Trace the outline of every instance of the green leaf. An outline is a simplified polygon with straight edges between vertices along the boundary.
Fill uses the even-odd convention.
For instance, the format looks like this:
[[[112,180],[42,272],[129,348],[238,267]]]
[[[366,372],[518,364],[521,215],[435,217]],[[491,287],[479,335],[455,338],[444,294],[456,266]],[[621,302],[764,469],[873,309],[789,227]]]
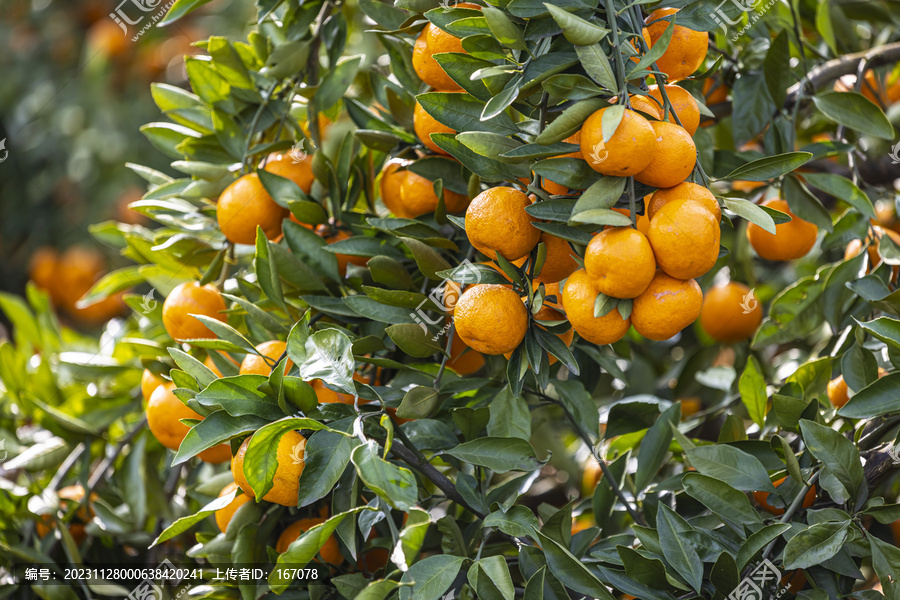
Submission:
[[[759,226],[768,232],[774,235],[776,231],[775,226],[776,224],[771,215],[763,208],[747,200],[736,198],[729,198],[724,198],[725,206],[734,213]]]
[[[511,471],[519,471],[530,472],[540,467],[543,463],[538,460],[530,443],[524,440],[517,438],[484,437],[463,443],[446,452],[457,459],[490,469],[498,473],[503,473]]]
[[[842,417],[863,419],[873,418],[888,414],[900,412],[900,407],[897,402],[897,390],[900,385],[900,372],[894,372],[878,379],[854,395],[844,406],[839,409],[837,414]],[[875,321],[886,318],[882,317]]]
[[[840,175],[828,173],[803,173],[803,180],[813,187],[817,188],[848,203],[868,218],[875,218],[875,210],[871,201],[865,193],[850,180]]]
[[[459,132],[468,132],[473,131],[492,132],[503,136],[518,133],[518,129],[506,113],[501,113],[489,119],[482,121],[481,116],[486,104],[476,98],[465,93],[429,92],[416,96],[417,100],[426,112],[441,123]]]
[[[481,10],[486,19],[491,31],[497,40],[506,47],[523,50],[527,49],[521,29],[516,25],[505,15],[503,11],[492,6],[486,6]]]
[[[482,523],[482,527],[495,527],[504,533],[516,537],[524,538],[531,535],[540,528],[539,521],[532,511],[525,507],[517,505],[504,512],[502,511],[496,511],[489,514]]]
[[[773,540],[792,528],[789,523],[773,523],[760,529],[748,537],[739,550],[736,562],[739,569],[743,570],[758,553]]]
[[[759,514],[751,505],[747,495],[721,481],[698,473],[688,473],[682,478],[686,493],[704,505],[723,520],[742,525],[753,525],[761,522]]]
[[[821,113],[831,120],[861,133],[884,139],[890,140],[894,139],[894,128],[882,110],[876,105],[857,92],[837,92],[829,91],[813,97],[813,101]]]
[[[424,242],[411,238],[403,238],[403,242],[413,255],[420,272],[429,279],[434,280],[440,280],[441,278],[437,273],[451,268],[451,266],[439,252]]]
[[[360,443],[357,438],[331,431],[318,431],[309,437],[305,451],[305,465],[302,477],[303,483],[300,487],[298,505],[302,507],[307,506],[326,496],[336,485],[350,462],[351,452]]]
[[[352,83],[363,60],[363,56],[345,57],[337,66],[327,70],[321,83],[314,96],[315,105],[321,110],[330,108],[339,101]]]
[[[307,381],[318,379],[337,388],[344,393],[356,395],[356,390],[352,378],[355,362],[352,352],[352,343],[345,333],[334,329],[319,330],[303,340],[299,328],[295,327],[288,339],[288,355],[299,368],[301,377]]]
[[[441,554],[425,558],[414,564],[402,575],[399,596],[399,600],[438,600],[445,594],[455,580],[463,564],[468,559],[464,557],[445,554]]]
[[[767,88],[775,106],[783,106],[786,96],[788,87],[791,83],[790,50],[790,44],[789,33],[787,29],[783,29],[776,37],[765,56],[763,71]]]
[[[557,541],[535,530],[533,537],[542,545],[549,571],[567,587],[579,593],[586,594],[590,597],[602,600],[614,600],[614,598],[600,580],[577,558]]]
[[[412,419],[426,418],[431,415],[439,404],[438,391],[431,387],[421,386],[416,386],[406,392],[396,413],[399,418]]]
[[[764,466],[756,457],[732,446],[721,444],[716,445],[700,446],[686,451],[686,455],[692,466],[702,474],[720,480],[741,491],[774,491],[774,487]]]
[[[393,342],[407,355],[418,358],[426,358],[438,353],[443,352],[443,347],[437,342],[432,339],[433,337],[428,331],[419,325],[410,323],[402,323],[388,326],[385,331]]]
[[[638,465],[635,477],[635,486],[638,493],[644,490],[653,479],[664,462],[668,449],[673,437],[673,429],[681,421],[681,404],[675,403],[662,413],[659,418],[648,430],[642,441],[638,454]]]
[[[550,144],[558,142],[578,131],[586,119],[596,111],[609,105],[605,100],[597,98],[591,98],[576,103],[562,112],[557,118],[548,124],[545,128],[535,139],[536,144]],[[604,55],[603,60],[607,60]]]
[[[783,181],[782,193],[792,212],[802,219],[808,221],[829,232],[833,231],[833,226],[830,214],[817,197],[809,191],[807,187],[795,177],[788,177]]]
[[[354,449],[351,455],[351,460],[356,468],[357,473],[366,486],[392,507],[405,512],[410,510],[418,501],[418,489],[415,476],[408,469],[397,466],[381,458],[378,443],[370,439],[367,443],[361,444]]]
[[[686,521],[665,504],[660,503],[657,515],[657,524],[660,544],[664,557],[695,591],[699,593],[703,578],[703,564],[694,548],[685,534],[694,530]]]
[[[467,574],[467,580],[481,600],[515,600],[515,589],[506,560],[501,554],[489,557],[480,559],[471,566]]]
[[[802,569],[820,565],[837,554],[843,547],[849,536],[850,530],[850,522],[828,522],[816,524],[802,531],[790,539],[784,549],[784,565],[787,570]]]
[[[799,422],[800,431],[810,453],[823,463],[828,470],[835,476],[852,496],[856,497],[861,493],[866,494],[861,489],[865,481],[862,464],[860,460],[859,450],[854,443],[833,429],[809,420],[804,419]]]
[[[205,450],[239,436],[251,433],[269,423],[269,420],[253,415],[232,416],[222,409],[209,415],[189,430],[172,461],[172,467],[181,464]]]
[[[561,28],[566,39],[571,43],[577,46],[588,46],[596,44],[609,34],[610,30],[602,28],[571,13],[561,8],[545,2],[544,5],[547,9],[552,17]]]
[[[677,17],[672,19],[661,36],[640,59],[636,65],[631,69],[626,77],[626,80],[634,79],[642,70],[650,68],[653,64],[661,58],[667,49],[676,28],[675,22]]]
[[[256,431],[251,438],[244,457],[243,471],[248,483],[257,498],[263,498],[272,489],[275,474],[279,463],[277,453],[282,436],[291,430],[306,429],[321,430],[327,427],[314,419],[290,417],[286,417],[277,421],[272,422]],[[292,461],[305,460],[305,449],[303,457],[299,455],[300,448],[294,447],[289,457]]]
[[[527,403],[523,397],[514,395],[507,385],[490,401],[490,419],[487,427],[488,435],[492,437],[507,438],[519,438],[526,441],[530,440],[532,430],[531,415]]]
[[[286,308],[281,283],[274,260],[274,256],[269,251],[269,243],[267,238],[261,227],[257,225],[256,248],[256,253],[254,259],[254,265],[256,272],[257,280],[265,295],[277,305],[283,308]]]
[[[751,418],[761,429],[764,425],[767,408],[768,397],[766,389],[766,383],[758,362],[755,356],[750,356],[744,371],[739,381],[739,392],[743,403],[747,409]]]
[[[236,491],[230,493],[216,499],[206,505],[195,514],[179,518],[168,527],[160,533],[150,546],[151,548],[176,536],[187,531],[195,525],[212,514],[230,504],[235,499]]]
[[[789,152],[782,154],[762,158],[748,163],[734,170],[722,179],[725,180],[741,180],[762,182],[777,178],[793,171],[807,162],[813,155],[808,152]]]
[[[268,379],[260,375],[250,374],[245,374],[233,377],[225,377],[216,379],[194,397],[194,401],[200,406],[213,410],[223,409],[230,415],[236,417],[247,415],[253,415],[270,419],[278,419],[284,415],[274,399],[259,391],[258,387]]]
[[[176,0],[171,6],[165,16],[156,26],[161,27],[171,24],[211,1],[212,0]]]
[[[577,46],[575,48],[578,58],[586,73],[597,83],[614,94],[618,94],[618,85],[607,55],[600,44],[594,44],[589,46]],[[609,105],[605,101],[601,101],[602,103],[595,110]],[[536,141],[539,143],[548,143],[545,141],[541,141],[540,136]],[[571,110],[574,106],[566,111]]]

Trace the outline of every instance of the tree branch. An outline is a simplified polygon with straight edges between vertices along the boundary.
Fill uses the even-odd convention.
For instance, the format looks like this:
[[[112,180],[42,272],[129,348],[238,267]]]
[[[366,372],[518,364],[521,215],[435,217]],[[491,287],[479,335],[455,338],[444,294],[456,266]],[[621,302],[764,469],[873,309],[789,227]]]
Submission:
[[[799,97],[804,90],[814,93],[818,91],[841,76],[855,73],[861,61],[867,60],[870,69],[900,61],[900,41],[867,50],[843,56],[826,62],[810,70],[802,81],[790,87],[785,101],[784,108],[789,109],[796,103]]]

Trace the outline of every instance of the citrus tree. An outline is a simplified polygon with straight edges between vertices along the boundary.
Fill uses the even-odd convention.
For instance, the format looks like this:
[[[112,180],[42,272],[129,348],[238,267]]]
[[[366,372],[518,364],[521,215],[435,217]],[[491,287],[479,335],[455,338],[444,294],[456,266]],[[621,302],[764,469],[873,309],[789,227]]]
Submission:
[[[83,306],[123,291],[131,316],[109,321],[96,339],[59,326],[49,303],[55,281],[30,283],[24,298],[3,294],[0,305],[15,328],[0,352],[6,450],[0,499],[0,549],[5,562],[155,564],[268,565],[266,579],[190,581],[190,597],[405,599],[624,598],[666,600],[762,594],[811,598],[899,598],[900,555],[889,527],[899,520],[896,438],[900,427],[900,307],[895,286],[900,257],[891,169],[900,55],[895,6],[885,3],[677,1],[663,7],[621,0],[439,5],[429,0],[259,2],[257,23],[242,41],[212,35],[185,64],[191,89],[154,83],[150,93],[165,118],[140,129],[172,169],[129,164],[148,186],[132,207],[157,225],[103,223],[93,234],[134,264],[105,275],[81,300]],[[32,583],[28,589],[45,598],[124,592],[88,580],[77,588]],[[175,23],[205,1],[177,0],[163,22]],[[328,577],[311,584],[291,569],[308,566]]]

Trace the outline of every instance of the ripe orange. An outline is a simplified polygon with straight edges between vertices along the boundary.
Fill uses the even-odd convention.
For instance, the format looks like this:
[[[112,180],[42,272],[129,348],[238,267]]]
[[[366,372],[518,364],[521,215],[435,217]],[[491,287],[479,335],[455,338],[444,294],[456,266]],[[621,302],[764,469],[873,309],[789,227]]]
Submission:
[[[381,197],[384,204],[393,214],[399,217],[408,218],[401,199],[401,192],[403,183],[410,172],[405,169],[413,161],[400,158],[393,158],[385,163],[381,173],[380,188]]]
[[[438,90],[449,91],[461,90],[460,86],[452,80],[434,58],[434,54],[450,52],[465,53],[460,39],[430,23],[425,26],[416,40],[412,55],[412,64],[416,73],[423,82]],[[460,3],[455,6],[461,8],[480,9],[480,6],[469,3]]]
[[[571,530],[571,534],[574,535],[589,528],[597,526],[593,516],[589,514],[582,514],[574,518]]]
[[[56,271],[59,260],[59,253],[54,249],[46,246],[37,249],[31,257],[29,263],[29,274],[30,278],[40,289],[44,290],[48,293],[55,304],[58,304],[59,294],[56,288]]]
[[[60,488],[56,494],[60,498],[59,509],[63,512],[67,512],[69,501],[81,504],[68,524],[68,530],[76,544],[80,545],[86,537],[85,525],[94,517],[94,512],[90,504],[99,498],[97,494],[92,492],[90,496],[90,502],[84,504],[85,490],[81,483]],[[36,533],[41,538],[45,537],[52,530],[56,527],[56,523],[50,514],[42,514],[36,524]]]
[[[313,156],[307,156],[301,161],[295,161],[294,157],[287,153],[273,153],[267,156],[264,170],[288,179],[292,181],[303,190],[304,193],[309,194],[314,181],[314,175],[312,169]]]
[[[524,209],[533,202],[522,192],[510,187],[494,187],[482,192],[471,201],[465,216],[465,228],[468,239],[475,248],[491,258],[496,258],[496,253],[500,252],[507,260],[516,260],[528,254],[537,244],[542,232],[531,224],[537,220],[530,216]]]
[[[768,503],[769,492],[764,492],[757,491],[752,494],[754,499],[760,507],[776,516],[784,514],[785,509],[776,507]],[[802,508],[808,508],[814,505],[816,500],[816,487],[814,484],[805,496],[802,504]],[[783,477],[772,484],[777,488],[787,479]]]
[[[604,294],[616,298],[633,298],[643,293],[655,275],[656,269],[656,261],[650,243],[642,233],[630,227],[616,227],[607,229],[595,235],[587,247],[584,260],[585,270],[597,289]]]
[[[706,333],[715,340],[724,343],[733,343],[750,338],[758,327],[762,320],[763,314],[762,308],[758,301],[749,302],[751,290],[745,285],[735,282],[729,282],[714,287],[707,291],[703,301],[700,319],[700,323]]]
[[[459,335],[454,335],[450,349],[450,356],[446,365],[460,375],[470,375],[478,371],[484,366],[485,362],[484,355],[472,349],[461,339]]]
[[[400,186],[400,198],[402,214],[397,214],[406,218],[415,218],[422,215],[433,213],[437,208],[439,200],[434,190],[433,182],[411,171],[405,171],[406,175]],[[452,213],[459,212],[466,209],[469,203],[469,197],[444,188],[443,192],[446,211]]]
[[[227,308],[223,298],[216,288],[208,284],[201,287],[197,282],[186,282],[177,286],[167,297],[163,305],[162,314],[163,324],[170,337],[177,341],[182,341],[192,339],[201,339],[216,338],[215,334],[198,320],[190,315],[194,314],[203,315],[226,323],[227,318],[223,313]]]
[[[122,58],[129,50],[128,36],[124,35],[118,25],[110,19],[101,19],[95,23],[88,29],[86,42],[90,59],[97,55],[106,58]]]
[[[695,396],[681,399],[681,406],[682,418],[687,418],[697,413],[703,408],[701,399]]]
[[[365,266],[370,258],[363,256],[357,256],[337,253],[335,254],[338,264],[338,271],[341,276],[345,276],[348,264],[353,264],[359,266]],[[331,244],[351,237],[351,235],[342,229],[333,229],[323,224],[316,229],[316,233],[325,239],[327,243]]]
[[[668,188],[673,187],[684,181],[691,173],[696,163],[697,157],[696,147],[690,134],[684,128],[672,123],[661,121],[655,121],[650,124],[655,133],[656,150],[647,166],[642,170],[634,175],[636,181],[659,188]]]
[[[251,500],[250,496],[246,494],[238,494],[228,505],[223,508],[216,511],[214,515],[215,521],[221,532],[226,532],[227,528],[235,513],[241,506]],[[222,497],[227,495],[238,489],[237,483],[231,482],[223,488],[218,497]]]
[[[285,552],[292,542],[298,539],[300,535],[315,526],[325,522],[326,518],[312,517],[310,518],[304,518],[294,522],[285,529],[280,535],[276,543],[275,549],[279,554]],[[340,551],[338,543],[333,534],[326,541],[320,550],[319,554],[325,562],[334,566],[338,566],[343,563],[344,558]]]
[[[260,355],[250,354],[246,355],[241,364],[239,374],[257,374],[269,377],[273,369],[263,357],[270,359],[275,365],[281,359],[282,355],[286,350],[286,343],[282,341],[272,340],[260,344],[255,348]],[[287,374],[293,365],[292,361],[288,360],[284,369],[284,373]]]
[[[715,81],[711,78],[707,78],[704,82],[702,90],[707,104],[709,106],[716,104],[727,102],[728,89],[721,81]]]
[[[566,315],[576,332],[584,339],[598,345],[611,344],[622,338],[627,332],[631,323],[631,319],[623,319],[618,310],[614,309],[602,317],[594,317],[594,306],[596,298],[599,292],[590,277],[584,269],[579,269],[567,278],[562,294],[562,302]]]
[[[437,145],[430,137],[432,133],[447,133],[454,134],[457,132],[451,128],[444,125],[431,116],[417,100],[414,112],[414,131],[421,142],[428,148],[434,152],[446,155],[449,154]]]
[[[775,225],[776,231],[774,235],[752,223],[748,224],[747,231],[747,237],[751,245],[761,258],[773,261],[785,261],[800,258],[806,255],[815,244],[818,231],[816,225],[799,218],[791,212],[786,201],[779,199],[771,199],[762,205],[783,212],[792,217],[790,222]]]
[[[255,244],[257,227],[261,227],[267,238],[271,240],[282,234],[282,221],[289,216],[289,211],[276,203],[264,188],[257,173],[249,173],[232,182],[220,195],[217,204],[217,221],[222,232],[230,242],[244,244]]]
[[[582,478],[581,487],[582,497],[588,497],[592,496],[602,476],[602,471],[600,465],[595,459],[591,457],[585,463]]]
[[[718,223],[721,219],[721,209],[715,195],[705,187],[691,182],[683,182],[673,187],[660,189],[653,193],[649,201],[646,205],[646,212],[651,220],[661,207],[671,201],[678,199],[696,200],[713,214]]]
[[[666,85],[665,90],[674,111],[681,123],[681,125],[692,137],[699,127],[700,115],[698,104],[692,94],[683,88],[677,85]],[[663,101],[662,94],[657,85],[653,85],[649,87],[649,94],[659,102],[659,106],[663,106]]]
[[[656,135],[650,121],[634,111],[626,110],[620,123],[608,142],[603,142],[602,123],[603,114],[610,108],[602,108],[591,115],[582,126],[580,142],[583,156],[590,166],[596,171],[604,175],[624,177],[636,175],[648,165],[653,158],[657,147]]]
[[[484,354],[497,355],[512,351],[522,342],[528,327],[528,312],[518,294],[506,285],[478,284],[467,289],[461,296],[455,308],[453,317],[457,336],[474,350]]]
[[[669,275],[678,279],[693,279],[706,273],[714,266],[718,258],[720,237],[720,227],[714,216],[703,205],[693,200],[675,200],[662,206],[651,220],[648,238],[654,252],[658,266]]]
[[[870,271],[879,266],[882,261],[879,251],[879,243],[881,239],[886,233],[895,243],[900,244],[900,234],[893,230],[884,228],[878,225],[871,227],[875,235],[875,240],[873,243],[871,235],[867,236],[866,241],[868,245],[867,251],[869,262],[868,270]],[[860,240],[856,239],[850,242],[845,249],[844,260],[848,260],[858,255],[862,250],[864,242]],[[896,279],[897,267],[893,267],[894,278]]]
[[[159,386],[151,395],[147,404],[146,413],[148,426],[155,438],[164,446],[177,451],[191,427],[179,422],[183,419],[203,420],[203,417],[183,403],[174,395],[175,384],[170,382]],[[229,460],[231,456],[230,446],[223,443],[208,449],[198,454],[199,458],[205,462],[216,464]]]
[[[286,506],[296,506],[298,501],[299,487],[299,480],[305,466],[305,453],[306,439],[299,432],[291,430],[284,434],[279,441],[277,447],[274,451],[277,461],[277,466],[274,476],[272,489],[264,495],[263,500]],[[241,489],[251,498],[255,498],[255,494],[249,485],[244,473],[244,459],[252,436],[249,436],[241,445],[232,460],[231,469],[234,480]],[[269,448],[270,455],[274,450]]]
[[[164,384],[165,380],[159,376],[153,373],[148,369],[144,369],[142,373],[141,382],[141,390],[143,399],[145,403],[148,402],[151,395],[159,386]]]
[[[105,260],[103,254],[94,248],[79,246],[72,246],[64,251],[60,256],[53,274],[54,281],[52,285],[56,288],[59,301],[61,306],[70,312],[74,312],[76,302],[85,294],[102,275],[105,270]]]
[[[759,188],[768,185],[763,182],[758,182],[738,180],[731,183],[731,187],[733,191],[747,193]]]
[[[842,375],[841,375],[827,383],[827,396],[835,409],[843,407],[849,400],[849,388]],[[878,378],[882,377],[887,374],[887,371],[880,367],[878,369]]]
[[[550,322],[561,321],[565,321],[566,317],[563,313],[547,304],[543,304],[539,310],[533,315],[534,321],[545,321]],[[566,332],[556,335],[567,346],[571,346],[574,339],[575,329],[569,328]],[[552,365],[556,363],[558,359],[555,356],[549,355],[549,364]],[[544,326],[539,323],[535,323],[537,327],[546,330]]]
[[[667,76],[669,83],[684,79],[694,73],[701,65],[706,56],[708,50],[709,36],[707,32],[698,32],[676,24],[675,29],[669,44],[666,50],[656,62],[658,69]],[[660,39],[670,23],[666,21],[653,22],[661,18],[677,13],[679,9],[671,8],[660,8],[650,13],[645,22],[649,24],[644,30],[643,36],[650,48]]]
[[[659,270],[645,292],[634,299],[631,318],[636,331],[646,338],[659,341],[669,339],[694,322],[700,315],[703,298],[699,285],[693,279],[683,280],[674,278]]]
[[[658,103],[648,96],[638,95],[633,95],[630,97],[631,109],[644,114],[642,116],[650,117],[656,120],[662,120],[662,101]]]
[[[547,254],[539,275],[535,277],[535,281],[546,283],[555,283],[564,279],[578,268],[578,264],[575,259],[577,255],[567,241],[546,232],[541,232],[539,241],[545,243]],[[525,264],[527,257],[514,261],[514,264],[521,267]]]

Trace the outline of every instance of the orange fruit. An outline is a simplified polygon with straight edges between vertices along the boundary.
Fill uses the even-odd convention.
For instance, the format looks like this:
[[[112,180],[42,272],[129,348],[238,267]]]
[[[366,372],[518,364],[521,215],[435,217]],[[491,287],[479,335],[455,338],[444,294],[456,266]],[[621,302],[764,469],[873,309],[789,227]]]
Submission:
[[[566,240],[545,232],[541,232],[539,241],[545,243],[547,254],[539,275],[533,280],[545,283],[555,283],[564,279],[578,268],[578,264],[575,259],[577,255]],[[528,257],[524,257],[513,262],[520,267],[524,265]]]
[[[591,514],[583,514],[574,518],[571,530],[571,534],[574,535],[582,531],[596,526],[596,522]]]
[[[276,203],[265,189],[256,173],[249,173],[232,182],[220,195],[217,202],[217,221],[222,232],[230,242],[244,244],[255,244],[257,227],[261,227],[268,240],[276,239],[282,232],[282,221],[289,216],[289,211]]]
[[[215,334],[198,320],[190,315],[194,314],[203,315],[226,323],[227,317],[222,313],[227,309],[223,297],[216,288],[209,284],[201,286],[196,282],[186,282],[177,286],[165,299],[162,311],[163,324],[168,334],[176,341],[215,338]]]
[[[667,76],[669,83],[684,79],[694,73],[701,65],[706,56],[708,50],[709,36],[707,32],[698,32],[676,24],[669,44],[666,50],[656,62],[658,69]],[[660,39],[670,23],[666,21],[653,22],[661,18],[677,13],[679,9],[671,8],[659,8],[651,13],[645,21],[649,25],[644,29],[643,36],[650,48]]]
[[[641,116],[650,117],[656,120],[662,120],[662,102],[657,103],[657,102],[647,96],[639,95],[633,95],[630,97],[631,109],[644,114]]]
[[[839,409],[845,405],[849,400],[849,388],[842,375],[841,375],[827,383],[827,396],[835,409]],[[882,377],[888,373],[885,369],[878,367],[878,378]]]
[[[292,542],[298,539],[300,535],[315,526],[325,522],[326,519],[317,517],[304,518],[294,522],[285,529],[280,535],[276,543],[275,549],[279,554],[285,552]],[[338,566],[343,563],[344,559],[336,539],[332,534],[326,541],[318,553],[325,562],[334,566]]]
[[[297,506],[299,491],[299,480],[305,466],[305,453],[306,439],[299,432],[291,430],[285,433],[279,441],[274,453],[277,460],[277,466],[274,476],[272,489],[264,495],[263,500],[285,506]],[[251,498],[255,498],[255,494],[249,485],[244,473],[244,459],[252,436],[249,436],[240,446],[231,463],[231,469],[234,480],[241,489]],[[270,447],[269,454],[274,451]]]
[[[393,214],[399,217],[408,218],[401,199],[401,195],[402,185],[410,171],[405,169],[413,161],[400,158],[393,158],[385,163],[381,173],[380,186],[381,197],[384,204]]]
[[[699,106],[692,94],[683,88],[677,85],[665,85],[665,91],[674,111],[681,123],[681,125],[692,137],[699,127],[700,119]],[[659,102],[659,106],[663,106],[663,101],[662,94],[657,84],[649,87],[649,94]]]
[[[68,524],[68,530],[76,544],[80,545],[86,537],[85,525],[94,517],[94,512],[90,504],[99,498],[97,494],[92,492],[90,496],[90,502],[84,504],[85,490],[81,483],[60,488],[56,494],[60,498],[59,507],[60,511],[67,512],[69,501],[81,504]],[[36,533],[42,539],[56,527],[56,523],[50,514],[42,514],[36,524]]]
[[[785,508],[778,508],[768,503],[769,492],[763,492],[757,491],[752,493],[754,499],[760,507],[776,516],[784,514]],[[802,505],[804,509],[813,506],[816,500],[816,486],[813,485],[804,498]],[[783,477],[772,484],[777,488],[787,479]]]
[[[433,213],[437,208],[439,200],[434,190],[433,182],[411,171],[405,171],[406,175],[400,186],[400,198],[402,214],[405,218],[415,218],[422,215]],[[466,209],[469,203],[468,196],[453,192],[445,188],[443,192],[446,211],[452,213],[459,212]]]
[[[775,225],[776,231],[774,235],[750,222],[747,227],[747,237],[751,245],[761,258],[773,261],[785,261],[800,258],[808,254],[815,244],[818,231],[816,225],[799,218],[791,212],[786,201],[779,199],[772,199],[761,205],[786,213],[793,218],[790,222]]]
[[[867,251],[869,262],[868,270],[870,271],[879,266],[882,261],[879,251],[879,242],[886,233],[896,244],[900,244],[900,234],[893,230],[884,228],[876,225],[872,227],[875,235],[875,240],[873,243],[871,235],[867,236],[865,243],[868,243]],[[864,243],[860,240],[856,239],[851,241],[845,249],[844,260],[848,260],[858,255],[862,250]],[[893,267],[894,278],[896,277],[897,267]]]
[[[251,500],[250,496],[246,494],[238,494],[228,505],[221,509],[215,511],[214,517],[217,525],[221,532],[225,533],[228,525],[232,519],[236,511],[244,504]],[[231,482],[224,487],[218,496],[220,498],[229,494],[238,489],[237,483]]]
[[[602,471],[598,462],[594,458],[589,458],[585,463],[582,478],[581,487],[582,497],[588,497],[592,496],[602,476]]]
[[[430,115],[417,100],[414,112],[414,131],[421,142],[428,148],[434,152],[446,155],[449,154],[437,145],[430,137],[432,133],[447,133],[454,134],[457,132],[451,128],[444,125]]]
[[[483,354],[469,348],[459,335],[454,335],[450,348],[450,357],[445,365],[460,375],[470,375],[480,370],[485,365],[485,359]]]
[[[41,289],[47,291],[54,303],[58,303],[59,293],[56,287],[56,271],[59,260],[59,254],[55,249],[48,247],[42,247],[37,249],[30,259],[29,264],[29,275],[31,280]]]
[[[701,399],[698,397],[690,397],[688,398],[681,399],[681,406],[682,418],[687,418],[699,412],[703,408]]]
[[[598,345],[611,344],[622,338],[630,327],[631,319],[623,319],[618,310],[614,309],[602,317],[594,317],[594,306],[596,298],[599,292],[585,269],[579,269],[567,278],[562,294],[562,302],[566,315],[576,332],[584,339]]]
[[[88,29],[86,42],[90,59],[99,54],[102,58],[119,58],[128,53],[129,49],[129,36],[124,35],[120,27],[110,19],[101,19],[95,23]]]
[[[255,347],[259,355],[251,354],[246,355],[241,364],[239,374],[256,374],[269,377],[273,369],[263,357],[268,358],[276,364],[281,359],[282,355],[286,350],[286,343],[282,341],[274,340],[262,343]],[[287,374],[293,365],[293,361],[287,360],[283,373]]]
[[[102,275],[105,270],[105,260],[103,254],[98,250],[81,246],[72,246],[64,251],[60,256],[53,275],[61,306],[70,311],[74,310],[76,302],[85,294]]]
[[[203,417],[190,408],[174,395],[176,385],[170,382],[159,386],[153,391],[147,404],[146,411],[148,426],[155,438],[164,446],[177,451],[191,427],[180,422],[183,419],[203,420]],[[231,456],[230,445],[223,443],[208,449],[198,454],[199,458],[205,462],[214,463],[226,462]]]
[[[579,130],[573,134],[563,140],[564,142],[581,146],[580,145],[581,131]],[[580,149],[574,152],[561,155],[561,157],[569,157],[581,159],[585,159]]]
[[[684,181],[691,173],[696,163],[697,157],[696,147],[688,131],[676,124],[662,121],[655,121],[650,124],[654,131],[657,145],[656,150],[647,166],[642,170],[634,175],[636,181],[659,188],[668,188],[673,187]]]
[[[584,260],[585,270],[600,293],[616,298],[635,298],[646,289],[656,272],[656,262],[650,243],[644,235],[635,229],[628,227],[616,227],[606,229],[593,237],[586,250]]]
[[[715,81],[711,78],[706,78],[704,82],[702,90],[707,104],[709,106],[716,104],[727,102],[728,88],[721,82]]]
[[[453,317],[457,335],[467,345],[475,351],[490,355],[499,355],[514,350],[523,340],[528,327],[528,312],[519,296],[509,286],[492,284],[479,284],[470,287],[461,295],[456,305]]]
[[[144,369],[142,373],[141,382],[141,390],[143,399],[145,403],[148,402],[150,397],[157,387],[164,384],[165,380],[161,377],[155,374],[148,369]]]
[[[559,195],[567,195],[569,191],[569,188],[546,178],[542,178],[542,188],[549,194],[554,196]]]
[[[654,252],[658,266],[667,274],[678,279],[693,279],[706,273],[714,266],[718,258],[720,237],[720,227],[714,216],[699,202],[692,200],[674,200],[661,207],[651,220],[648,238]]]
[[[635,175],[644,169],[652,160],[657,148],[656,135],[650,121],[634,111],[626,110],[621,121],[608,142],[604,142],[602,128],[602,116],[610,108],[602,108],[592,114],[584,123],[581,129],[580,144],[584,158],[594,170],[604,175],[624,177]]]
[[[763,182],[758,182],[738,180],[731,183],[731,187],[733,191],[743,192],[746,193],[759,188],[768,185]]]
[[[541,231],[531,224],[537,220],[530,216],[524,209],[533,202],[522,192],[510,187],[495,187],[484,191],[474,198],[468,207],[465,217],[465,228],[468,239],[475,248],[495,260],[497,251],[508,260],[516,260],[525,256],[536,246],[541,236]]]
[[[349,394],[345,394],[337,392],[325,386],[321,380],[317,379],[309,382],[316,394],[319,403],[338,403],[350,405],[354,405],[354,397]],[[364,383],[370,383],[370,378],[362,376],[358,373],[353,373],[353,379]],[[359,404],[365,404],[369,401],[360,397]]]
[[[312,169],[312,156],[306,156],[302,161],[297,161],[288,153],[271,153],[267,158],[265,163],[264,170],[270,173],[289,179],[302,189],[304,193],[309,194],[314,181],[314,175]]]
[[[693,279],[683,280],[674,278],[659,270],[644,293],[634,299],[631,317],[636,331],[646,338],[659,341],[670,339],[696,320],[700,315],[703,298],[699,285]]]
[[[345,276],[348,264],[353,264],[359,266],[365,266],[370,257],[362,256],[349,255],[337,253],[335,254],[338,264],[338,271],[341,276]],[[351,235],[342,229],[333,230],[333,233],[328,233],[331,229],[325,225],[320,225],[315,231],[325,239],[327,243],[331,244],[351,237]]]
[[[465,53],[460,39],[430,23],[422,29],[416,40],[412,55],[412,64],[416,73],[423,82],[437,90],[448,91],[461,90],[460,86],[450,78],[434,58],[434,54],[450,52]],[[480,9],[480,6],[469,3],[460,3],[454,6],[460,8]]]
[[[750,338],[761,323],[763,315],[762,307],[758,301],[750,302],[749,298],[752,291],[745,285],[735,282],[729,282],[715,287],[708,290],[704,297],[701,312],[700,323],[705,332],[716,341],[724,343],[733,343]],[[747,310],[752,305],[752,310]]]
[[[718,223],[721,219],[721,209],[715,195],[705,187],[691,182],[683,182],[673,187],[660,189],[653,193],[649,201],[646,205],[646,212],[651,220],[661,207],[671,201],[678,199],[687,199],[697,201],[712,213]]]

